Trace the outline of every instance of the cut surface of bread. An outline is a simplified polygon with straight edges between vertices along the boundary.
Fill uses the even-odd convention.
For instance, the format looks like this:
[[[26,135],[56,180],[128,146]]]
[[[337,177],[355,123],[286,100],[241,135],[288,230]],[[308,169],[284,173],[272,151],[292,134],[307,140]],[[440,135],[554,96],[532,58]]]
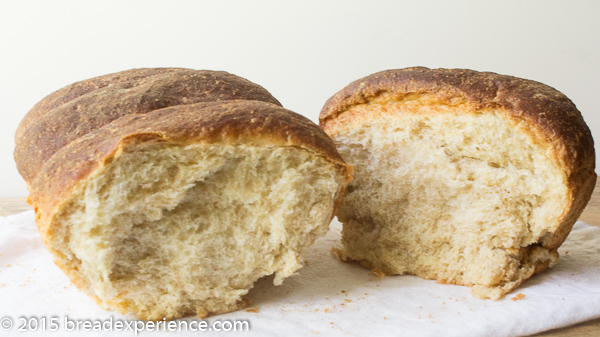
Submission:
[[[396,87],[385,86],[371,96],[363,93],[381,84],[380,80],[367,77],[331,99],[321,116],[321,125],[332,138],[345,161],[354,167],[354,180],[349,186],[338,216],[343,225],[343,247],[337,250],[342,259],[356,261],[367,267],[388,275],[412,274],[446,283],[472,286],[474,296],[498,299],[532,275],[556,264],[558,260],[557,250],[588,200],[595,181],[593,167],[593,149],[572,146],[579,156],[591,156],[580,161],[587,163],[578,167],[566,165],[566,155],[560,152],[569,140],[557,139],[550,142],[540,126],[533,124],[525,118],[514,118],[514,112],[501,104],[484,104],[493,102],[494,92],[487,103],[483,96],[478,103],[447,80],[423,80],[437,71],[421,68],[375,74],[389,79],[399,73]],[[445,70],[439,70],[440,77],[463,77],[463,82],[476,86],[479,79]],[[592,142],[584,123],[571,131],[583,134],[581,143]],[[500,75],[490,74],[497,84],[508,80]],[[403,86],[412,79],[414,88]],[[362,103],[354,103],[360,95]],[[353,103],[341,103],[344,99]]]
[[[291,147],[220,146],[201,144],[183,146],[174,144],[149,142],[125,147],[114,156],[109,165],[95,173],[71,195],[54,220],[54,229],[50,234],[50,248],[58,253],[59,259],[101,304],[153,320],[231,311],[243,305],[241,298],[259,278],[276,273],[274,283],[279,284],[301,267],[299,253],[327,230],[342,179],[334,166],[304,150]]]

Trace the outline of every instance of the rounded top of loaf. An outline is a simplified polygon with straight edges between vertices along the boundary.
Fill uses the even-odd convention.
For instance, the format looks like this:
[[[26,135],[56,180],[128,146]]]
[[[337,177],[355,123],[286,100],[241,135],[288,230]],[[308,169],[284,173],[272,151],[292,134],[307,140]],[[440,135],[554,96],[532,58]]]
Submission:
[[[130,114],[141,115],[162,108],[206,102],[236,100],[256,100],[281,105],[268,91],[259,85],[232,74],[222,71],[197,70],[178,68],[152,68],[150,69],[134,69],[97,77],[72,84],[50,94],[32,108],[19,125],[15,138],[16,145],[15,156],[18,170],[29,185],[41,169],[45,162],[64,146],[113,121]]]
[[[460,106],[461,110],[456,112],[483,112],[493,108],[515,123],[525,122],[533,133],[554,147],[565,167],[576,171],[581,168],[595,169],[595,153],[592,135],[581,114],[571,100],[554,88],[538,82],[490,72],[481,72],[465,69],[429,69],[422,66],[402,69],[388,70],[372,74],[351,83],[328,100],[320,113],[320,125],[329,133],[342,127],[345,122],[340,117],[354,106],[366,104],[386,104],[390,102],[399,102],[421,96],[427,96],[425,104],[441,104],[451,106]]]

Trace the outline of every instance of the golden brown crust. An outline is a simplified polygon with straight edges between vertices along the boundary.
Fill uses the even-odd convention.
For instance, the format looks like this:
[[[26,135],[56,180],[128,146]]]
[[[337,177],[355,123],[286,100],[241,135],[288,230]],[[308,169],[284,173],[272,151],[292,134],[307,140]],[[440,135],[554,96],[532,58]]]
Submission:
[[[48,96],[36,105],[25,117],[18,128],[15,138],[16,145],[15,156],[18,170],[29,185],[41,169],[44,163],[65,145],[117,119],[130,114],[141,114],[171,106],[193,104],[200,102],[222,101],[239,99],[263,101],[281,105],[265,88],[239,77],[225,72],[171,68],[158,68],[156,69],[135,69],[90,79],[72,84]]]
[[[173,71],[177,69],[169,68],[152,68],[148,69],[133,69],[97,77],[77,82],[62,88],[52,93],[36,104],[23,119],[17,129],[15,138],[19,138],[23,132],[34,124],[42,116],[52,110],[77,98],[93,91],[120,83],[127,82],[138,81],[146,77],[155,75],[160,73]]]
[[[559,164],[569,185],[570,203],[563,215],[563,219],[557,231],[543,239],[541,243],[548,249],[556,249],[563,242],[591,196],[596,181],[594,142],[590,131],[576,107],[566,96],[553,88],[538,82],[499,74],[462,69],[430,69],[421,67],[382,71],[353,82],[337,93],[327,101],[320,114],[320,125],[330,136],[348,125],[354,120],[361,118],[360,112],[347,113],[351,108],[364,104],[383,104],[421,95],[427,95],[432,104],[461,105],[471,111],[486,112],[491,107],[504,114],[505,118],[517,124],[522,124],[521,130],[526,130],[533,137],[550,149],[549,153]]]
[[[119,149],[132,142],[147,141],[167,141],[179,144],[202,143],[215,143],[235,145],[274,146],[290,146],[304,149],[322,157],[335,164],[347,181],[351,181],[351,168],[343,162],[332,141],[324,132],[308,119],[274,104],[257,101],[234,100],[236,101],[198,103],[191,105],[182,105],[156,110],[143,115],[127,115],[72,142],[55,153],[42,168],[40,173],[31,184],[31,201],[36,207],[41,217],[38,223],[42,236],[46,237],[52,217],[59,206],[76,186],[94,171],[105,165]]]

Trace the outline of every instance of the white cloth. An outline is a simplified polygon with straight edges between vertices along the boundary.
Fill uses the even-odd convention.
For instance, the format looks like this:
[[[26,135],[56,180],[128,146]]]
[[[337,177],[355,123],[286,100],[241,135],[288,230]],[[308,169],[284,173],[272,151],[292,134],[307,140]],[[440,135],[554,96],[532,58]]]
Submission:
[[[546,272],[535,276],[501,300],[483,300],[472,297],[469,287],[439,284],[413,276],[389,276],[381,279],[356,264],[341,262],[330,254],[331,247],[339,244],[341,224],[334,220],[327,236],[318,240],[303,256],[309,262],[297,275],[285,280],[282,286],[273,286],[271,277],[258,281],[248,297],[259,312],[239,311],[209,318],[209,325],[216,320],[249,320],[250,332],[204,333],[187,331],[188,335],[303,336],[316,334],[331,336],[513,336],[531,334],[600,317],[600,229],[579,221],[560,250],[561,257],[558,265]],[[10,318],[14,325],[7,333],[18,337],[19,317],[42,319],[56,317],[62,326],[65,317],[75,320],[104,320],[108,319],[135,320],[133,316],[104,310],[97,306],[94,301],[75,288],[53,262],[53,258],[46,250],[35,225],[33,211],[30,211],[0,219],[0,319]],[[50,336],[75,335],[61,327]],[[89,332],[89,334],[123,336],[123,332]],[[173,332],[146,332],[142,335],[168,334],[173,337]],[[6,331],[0,327],[0,334],[6,335]],[[518,294],[525,295],[516,301]]]

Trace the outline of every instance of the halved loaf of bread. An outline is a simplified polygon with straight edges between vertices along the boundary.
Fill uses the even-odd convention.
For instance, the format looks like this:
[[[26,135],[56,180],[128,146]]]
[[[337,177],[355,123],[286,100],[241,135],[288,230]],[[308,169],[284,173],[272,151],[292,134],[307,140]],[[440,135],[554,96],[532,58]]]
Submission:
[[[569,99],[555,89],[537,82],[496,74],[457,69],[430,69],[419,67],[380,72],[355,81],[328,100],[320,114],[320,125],[334,140],[341,155],[355,169],[355,179],[349,186],[338,217],[343,223],[343,248],[338,250],[342,258],[356,261],[383,274],[412,274],[441,282],[472,286],[474,296],[498,299],[519,285],[526,279],[558,263],[557,249],[567,236],[589,199],[596,180],[593,139],[580,113]]]
[[[17,134],[16,162],[30,189],[29,201],[35,207],[38,226],[47,247],[73,283],[93,297],[101,306],[135,314],[141,318],[153,320],[228,312],[244,306],[242,298],[259,278],[275,273],[274,283],[279,284],[301,267],[300,253],[328,230],[328,225],[340,203],[351,174],[326,134],[306,118],[285,109],[262,87],[227,73],[176,69],[142,69],[107,76],[78,83],[51,95],[36,106],[24,120]]]

